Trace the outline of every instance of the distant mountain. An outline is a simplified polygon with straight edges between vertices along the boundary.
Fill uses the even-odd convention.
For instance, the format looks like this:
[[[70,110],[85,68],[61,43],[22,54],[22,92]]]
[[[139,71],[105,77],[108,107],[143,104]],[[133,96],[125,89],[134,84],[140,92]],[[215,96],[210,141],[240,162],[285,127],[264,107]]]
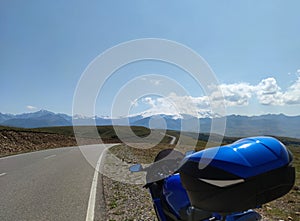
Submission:
[[[266,135],[270,135],[291,137],[300,138],[300,116],[288,116],[281,114],[266,114],[268,115],[254,116],[250,117],[237,115],[232,115],[227,117],[226,132],[226,136],[243,136]]]
[[[65,116],[62,114],[57,114],[45,110],[41,110],[33,113],[26,113],[17,115],[13,115],[10,119],[0,122],[1,125],[17,127],[30,128],[44,127],[59,126],[69,126],[71,125],[69,120],[65,119]]]
[[[108,117],[101,117],[95,116],[91,117],[80,115],[76,115],[73,117],[65,114],[59,113],[55,113],[45,110],[41,110],[36,112],[26,113],[14,115],[10,114],[4,114],[0,113],[0,125],[28,128],[46,127],[57,126],[61,126],[84,125],[92,125],[94,124],[102,126],[105,125],[130,125],[134,122],[143,118],[140,114],[129,118],[125,117],[117,118],[112,119]]]
[[[178,116],[167,115],[161,114],[162,115],[157,115],[151,116],[144,118],[142,118],[131,123],[131,125],[136,126],[142,126],[147,127],[153,129],[160,129],[165,128],[171,130],[176,130],[180,131],[181,129],[182,118],[178,118]]]
[[[6,114],[0,113],[0,123],[13,118],[15,116],[11,114]]]
[[[30,119],[32,118],[25,119],[17,118],[8,120],[0,124],[7,126],[29,128],[49,127],[58,126],[70,126],[70,123],[67,121],[66,120],[57,118],[57,117],[49,119],[51,118],[49,118],[45,119],[44,117],[38,117],[40,118]]]
[[[194,132],[198,132],[198,125],[200,125],[200,133],[209,133],[210,131],[212,119],[210,113],[205,113],[201,118],[185,114],[178,114],[174,115],[168,114],[158,114],[150,115],[150,113],[145,113],[118,118],[100,117],[96,116],[90,117],[79,115],[75,115],[73,118],[67,114],[55,113],[45,110],[40,110],[40,111],[15,115],[9,114],[4,114],[0,113],[0,125],[29,128],[59,126],[84,125],[91,125],[95,124],[100,126],[105,125],[143,126],[153,129],[164,129]],[[282,136],[300,138],[300,116],[288,116],[281,114],[269,114],[265,115],[248,117],[250,116],[231,115],[226,117],[226,127],[225,136],[231,136],[240,137],[262,135],[267,135]],[[214,119],[221,119],[219,117]]]
[[[247,117],[249,116],[231,115],[226,117],[226,126],[225,135],[228,136],[238,137],[253,136],[263,135],[284,136],[289,137],[300,138],[300,116],[288,116],[281,114],[266,114],[268,115],[255,116]],[[188,117],[186,116],[182,118],[174,118],[170,116],[163,115],[157,116],[158,115],[150,117],[144,118],[133,123],[132,125],[138,126],[142,126],[154,129],[158,129],[162,128],[160,118],[164,118],[166,125],[166,129],[183,131],[198,132],[197,120],[200,126],[199,131],[202,133],[210,133],[212,118],[197,118],[190,116]]]
[[[152,109],[142,112],[138,115],[141,116],[143,118],[145,118],[155,116],[170,116],[174,119],[176,119],[181,118],[179,119],[188,118],[192,118],[190,117],[197,118],[205,118],[220,117],[220,115],[216,114],[209,110],[200,110],[191,114],[181,113],[183,112],[178,112],[175,114],[167,111],[163,112],[159,112],[159,110],[154,110],[152,107]],[[133,116],[128,116],[130,117],[135,116],[137,115],[131,115]]]
[[[56,114],[52,112],[42,109],[36,112],[25,113],[16,115],[15,116],[14,118],[21,119],[26,119],[37,118],[45,116],[51,116],[58,115],[60,114]]]

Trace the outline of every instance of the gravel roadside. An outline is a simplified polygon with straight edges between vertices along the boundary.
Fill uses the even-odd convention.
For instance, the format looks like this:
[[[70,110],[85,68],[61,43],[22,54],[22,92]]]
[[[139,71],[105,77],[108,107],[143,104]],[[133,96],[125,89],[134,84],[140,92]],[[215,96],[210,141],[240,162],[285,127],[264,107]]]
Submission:
[[[162,146],[149,150],[137,150],[125,145],[119,145],[121,146],[116,146],[110,149],[111,153],[121,159],[124,164],[111,164],[110,169],[119,177],[109,176],[103,176],[104,194],[106,204],[107,220],[114,221],[134,220],[138,221],[147,220],[157,220],[152,205],[150,195],[146,189],[142,188],[141,184],[133,185],[122,181],[126,181],[131,176],[126,163],[150,163],[157,152],[163,148]],[[263,221],[300,221],[300,195],[299,180],[297,180],[296,185],[290,193],[281,198],[264,205],[258,212],[262,215]],[[295,161],[296,167],[299,163],[298,155],[294,155],[297,161]],[[293,150],[296,154],[300,150],[296,148],[296,152]],[[119,178],[121,174],[123,177]],[[169,148],[170,146],[164,147]]]
[[[105,202],[106,201],[107,220],[112,221],[120,221],[118,220],[127,221],[138,221],[145,220],[143,221],[157,220],[153,209],[151,200],[150,195],[147,190],[140,185],[127,184],[116,181],[104,176],[103,179]]]

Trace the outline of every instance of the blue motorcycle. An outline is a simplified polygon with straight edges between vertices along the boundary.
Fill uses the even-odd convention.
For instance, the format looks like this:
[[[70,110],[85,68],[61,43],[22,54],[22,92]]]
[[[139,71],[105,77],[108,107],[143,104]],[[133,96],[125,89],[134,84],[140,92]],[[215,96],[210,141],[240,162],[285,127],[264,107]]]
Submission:
[[[251,209],[259,208],[264,204],[283,196],[291,190],[295,181],[295,169],[292,165],[293,158],[291,153],[281,142],[274,138],[270,137],[252,137],[239,140],[232,144],[224,146],[206,149],[198,152],[188,153],[185,156],[180,152],[170,149],[164,150],[159,153],[151,166],[144,168],[139,164],[134,165],[130,167],[130,171],[135,172],[145,171],[147,184],[143,187],[148,188],[153,200],[153,204],[157,217],[159,221],[216,221],[220,220],[229,221],[248,221],[261,220],[261,216],[257,212]]]

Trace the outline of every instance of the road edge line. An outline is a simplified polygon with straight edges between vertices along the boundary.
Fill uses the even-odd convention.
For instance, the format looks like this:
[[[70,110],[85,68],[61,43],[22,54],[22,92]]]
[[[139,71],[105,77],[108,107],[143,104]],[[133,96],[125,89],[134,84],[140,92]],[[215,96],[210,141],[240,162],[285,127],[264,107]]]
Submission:
[[[92,182],[89,199],[87,211],[86,217],[86,221],[94,221],[95,210],[96,196],[97,192],[98,178],[99,174],[100,166],[102,159],[103,155],[104,155],[107,148],[107,146],[102,152],[98,160],[96,165]]]
[[[2,173],[1,172],[0,177],[6,175],[8,173]]]

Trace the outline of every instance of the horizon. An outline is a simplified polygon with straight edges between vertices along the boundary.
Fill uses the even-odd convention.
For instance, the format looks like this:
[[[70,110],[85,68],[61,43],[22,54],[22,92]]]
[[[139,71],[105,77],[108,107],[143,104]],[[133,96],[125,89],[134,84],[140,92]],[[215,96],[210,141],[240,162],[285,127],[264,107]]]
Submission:
[[[293,116],[289,116],[282,114],[268,114],[251,116],[239,115],[217,116],[207,116],[201,117],[186,115],[171,115],[165,114],[147,115],[125,116],[118,117],[98,116],[74,116],[66,115],[63,113],[56,113],[45,110],[41,110],[36,112],[24,113],[20,115],[14,115],[6,116],[0,113],[0,125],[5,127],[30,128],[56,127],[67,126],[72,126],[74,131],[78,132],[87,128],[79,126],[89,126],[93,127],[98,126],[111,126],[115,128],[115,126],[140,126],[152,129],[169,130],[174,130],[184,132],[216,134],[235,137],[267,136],[281,136],[295,138],[300,138],[299,130],[297,130],[300,119],[300,115]],[[216,128],[212,131],[212,124],[218,124]],[[220,121],[223,125],[223,129],[220,131]],[[121,131],[119,136],[123,136]]]
[[[31,111],[18,113],[12,114],[14,113],[4,113],[0,111],[0,114],[18,116],[18,115],[27,114],[33,114],[35,113],[44,111],[49,112],[55,114],[64,114],[70,116],[70,117],[79,116],[90,118],[96,117],[103,118],[113,119],[124,118],[128,118],[136,116],[140,116],[144,113],[138,113],[134,115],[130,116],[131,115],[123,116],[117,116],[113,117],[106,115],[98,115],[88,116],[80,114],[71,115],[66,113],[60,112],[56,112],[49,110],[44,109],[40,109],[40,110]],[[248,115],[232,114],[226,115],[224,116],[226,117],[231,116],[253,117],[257,117],[262,116],[271,115],[275,116],[282,115],[289,117],[296,117],[300,116],[300,114],[296,115],[289,115],[282,113],[264,113],[266,114],[256,115]],[[145,118],[153,116],[158,115],[175,116],[171,114],[159,113],[158,113],[149,116],[143,117]],[[224,117],[223,116],[219,116],[217,117],[211,117],[213,118]],[[182,113],[178,113],[176,114],[183,115],[183,113]],[[207,117],[202,117],[205,118]]]

